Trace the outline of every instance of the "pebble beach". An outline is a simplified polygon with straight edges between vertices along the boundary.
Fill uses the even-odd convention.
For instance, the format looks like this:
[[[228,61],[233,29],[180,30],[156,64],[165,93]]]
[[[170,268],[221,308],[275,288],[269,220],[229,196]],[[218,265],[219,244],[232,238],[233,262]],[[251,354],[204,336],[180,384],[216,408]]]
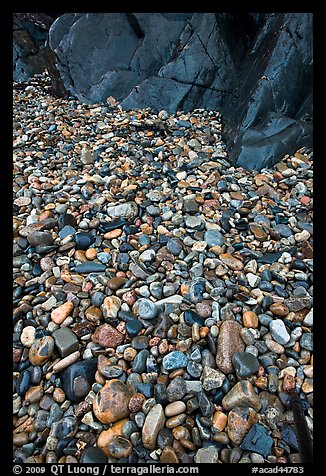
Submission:
[[[73,98],[61,99],[53,97],[46,73],[23,83],[14,83],[13,104],[13,461],[17,463],[265,463],[288,464],[300,462],[293,413],[290,407],[290,392],[294,390],[302,402],[309,431],[313,433],[313,150],[301,149],[272,167],[259,172],[231,166],[222,137],[223,119],[218,112],[197,109],[189,113],[154,112],[149,109],[125,112],[112,97],[102,104],[84,104]]]

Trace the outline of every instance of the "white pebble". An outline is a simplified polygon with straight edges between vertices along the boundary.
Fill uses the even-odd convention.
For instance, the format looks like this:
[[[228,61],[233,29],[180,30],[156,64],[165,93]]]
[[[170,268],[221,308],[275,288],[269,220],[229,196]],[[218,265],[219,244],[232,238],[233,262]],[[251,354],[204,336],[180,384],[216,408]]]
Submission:
[[[21,334],[20,339],[21,343],[26,347],[31,347],[33,344],[35,340],[35,336],[36,330],[33,326],[26,326],[23,330]]]
[[[313,324],[313,308],[312,308],[305,317],[303,321],[303,323],[307,326],[312,326]]]
[[[310,234],[307,230],[303,230],[299,233],[296,233],[294,236],[295,240],[298,242],[300,242],[305,241],[309,239],[311,235]]]

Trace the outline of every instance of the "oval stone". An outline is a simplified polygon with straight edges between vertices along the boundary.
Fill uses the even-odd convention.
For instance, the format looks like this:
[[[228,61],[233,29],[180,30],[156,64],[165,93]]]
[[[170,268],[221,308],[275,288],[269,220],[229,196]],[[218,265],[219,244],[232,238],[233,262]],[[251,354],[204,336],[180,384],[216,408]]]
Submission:
[[[105,384],[95,397],[93,404],[94,413],[100,422],[105,423],[112,423],[129,416],[129,411],[128,405],[132,394],[126,384],[117,379],[112,379]]]

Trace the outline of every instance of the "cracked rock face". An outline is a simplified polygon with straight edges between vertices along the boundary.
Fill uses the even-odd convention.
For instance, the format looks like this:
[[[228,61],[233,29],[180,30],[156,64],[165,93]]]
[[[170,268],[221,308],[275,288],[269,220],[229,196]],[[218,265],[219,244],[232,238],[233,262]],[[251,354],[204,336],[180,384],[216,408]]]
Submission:
[[[225,122],[225,139],[229,149],[231,162],[246,168],[259,170],[275,164],[287,153],[292,153],[300,147],[312,145],[312,127],[310,123],[312,111],[312,13],[249,14],[213,13],[113,13],[69,13],[61,16],[51,26],[49,34],[49,44],[56,57],[56,67],[68,92],[87,104],[104,101],[111,97],[120,102],[122,107],[127,110],[150,107],[155,111],[165,110],[172,114],[179,110],[190,111],[197,108],[221,111]]]
[[[46,63],[44,55],[45,49],[45,43],[49,28],[53,20],[50,15],[43,13],[14,13],[13,18],[13,77],[14,81],[22,82],[27,80],[35,74],[42,73],[46,67]]]

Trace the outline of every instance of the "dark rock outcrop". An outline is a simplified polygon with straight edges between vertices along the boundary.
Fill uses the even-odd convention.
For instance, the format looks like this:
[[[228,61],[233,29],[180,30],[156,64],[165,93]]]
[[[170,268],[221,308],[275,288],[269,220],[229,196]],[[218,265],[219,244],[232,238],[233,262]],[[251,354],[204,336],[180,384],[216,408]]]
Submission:
[[[54,68],[68,93],[87,103],[103,102],[111,95],[126,109],[151,108],[157,111],[164,109],[171,113],[202,108],[221,111],[224,121],[224,134],[231,162],[246,168],[259,169],[276,163],[287,153],[294,153],[300,146],[312,146],[312,13],[69,13],[61,16],[52,24],[49,33],[49,45],[53,55]]]
[[[234,79],[234,98],[227,97],[223,105],[223,111],[226,126],[224,132],[230,153],[229,157],[232,162],[247,168],[261,168],[278,162],[285,154],[295,152],[299,147],[312,145],[312,39],[312,13],[281,13],[267,15]]]
[[[55,18],[61,14],[49,13],[13,13],[13,77],[14,81],[22,82],[26,81],[35,74],[42,73],[46,68],[46,59],[44,58],[45,44],[48,34],[49,29]]]

